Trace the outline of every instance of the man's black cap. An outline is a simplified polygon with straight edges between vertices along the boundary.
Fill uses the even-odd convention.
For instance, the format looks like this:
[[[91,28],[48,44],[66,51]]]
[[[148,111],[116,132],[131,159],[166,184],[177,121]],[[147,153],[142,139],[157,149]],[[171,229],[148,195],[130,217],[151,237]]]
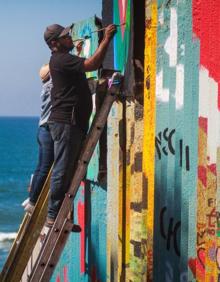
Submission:
[[[47,27],[44,33],[44,38],[47,44],[48,44],[52,41],[50,40],[54,40],[66,35],[69,33],[73,25],[66,27],[66,28],[62,26],[57,24],[54,24]]]

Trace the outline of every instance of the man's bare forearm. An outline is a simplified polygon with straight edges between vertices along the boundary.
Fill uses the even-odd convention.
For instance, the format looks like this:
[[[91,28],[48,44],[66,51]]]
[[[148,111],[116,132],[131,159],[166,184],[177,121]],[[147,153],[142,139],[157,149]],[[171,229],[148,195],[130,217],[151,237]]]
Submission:
[[[85,70],[86,72],[96,70],[99,68],[104,59],[105,55],[107,51],[108,46],[110,42],[117,30],[116,29],[116,25],[112,24],[109,24],[105,29],[105,33],[104,38],[96,51],[93,56],[85,60],[84,65]]]

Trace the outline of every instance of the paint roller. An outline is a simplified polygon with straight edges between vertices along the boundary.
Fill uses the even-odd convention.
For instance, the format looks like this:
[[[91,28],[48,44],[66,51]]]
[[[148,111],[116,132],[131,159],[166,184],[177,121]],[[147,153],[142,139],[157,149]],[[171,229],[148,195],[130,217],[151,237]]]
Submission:
[[[107,27],[103,27],[105,28],[98,29],[90,32],[90,35],[87,35],[82,38],[80,38],[73,40],[73,42],[84,41],[91,38],[93,33],[100,32],[100,31],[104,31]],[[125,23],[121,23],[123,24],[117,24],[115,25],[117,28],[123,26],[127,24]]]

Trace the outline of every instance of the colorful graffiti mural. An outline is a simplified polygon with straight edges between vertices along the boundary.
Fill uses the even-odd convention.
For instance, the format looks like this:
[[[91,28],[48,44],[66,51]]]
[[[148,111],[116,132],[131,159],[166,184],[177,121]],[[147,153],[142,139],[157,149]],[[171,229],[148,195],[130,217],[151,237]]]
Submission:
[[[158,6],[157,38],[158,46],[156,56],[156,121],[155,141],[156,151],[155,167],[154,228],[154,246],[153,251],[154,257],[153,278],[155,281],[166,280],[168,276],[171,282],[179,279],[180,275],[189,275],[187,279],[191,280],[190,272],[188,272],[188,257],[195,255],[195,205],[191,203],[196,201],[196,188],[197,156],[191,152],[197,152],[198,148],[197,140],[198,140],[197,126],[198,116],[198,70],[196,67],[199,61],[198,42],[193,40],[192,29],[189,25],[191,21],[191,3],[175,3],[171,1],[167,4]]]
[[[219,224],[219,183],[218,179],[219,175],[219,128],[219,102],[220,98],[219,91],[219,65],[218,61],[219,45],[217,38],[219,34],[218,24],[220,12],[219,2],[216,6],[213,0],[207,3],[203,2],[193,1],[193,30],[200,43],[199,93],[199,119],[198,123],[199,129],[198,173],[197,198],[197,255],[193,265],[191,259],[191,263],[194,267],[194,275],[202,281],[219,281],[220,277],[219,258],[219,236],[218,232]],[[195,262],[197,267],[195,269]]]
[[[126,90],[124,98],[114,104],[109,115],[107,133],[107,186],[101,189],[97,181],[99,148],[96,152],[89,170],[89,181],[80,191],[75,203],[75,217],[83,229],[80,235],[72,235],[55,274],[57,281],[64,279],[71,281],[194,281],[220,281],[220,206],[219,202],[220,144],[219,126],[220,122],[219,61],[219,36],[220,2],[199,0],[187,1],[157,0],[136,1],[128,0],[103,0],[103,19],[105,23],[126,24],[119,27],[109,57],[108,66],[120,70],[125,76],[125,90],[130,88],[128,96]],[[144,72],[142,100],[135,92],[136,70]],[[135,58],[135,48],[142,43],[144,60]],[[134,40],[134,35],[140,31],[140,25],[144,25],[143,40]],[[146,14],[143,22],[139,16],[144,9]],[[79,32],[76,36],[82,36],[86,33]],[[111,18],[107,11],[111,10]],[[81,26],[80,31],[85,32]],[[68,259],[64,256],[69,254]]]
[[[215,58],[218,51],[212,52],[212,48],[216,49],[217,25],[220,9],[210,2],[207,9],[207,1],[193,1],[193,3],[185,1],[147,1],[146,44],[146,54],[150,54],[152,34],[156,28],[156,57],[153,62],[156,69],[156,77],[149,73],[150,63],[153,59],[146,55],[145,78],[146,85],[145,104],[145,109],[154,92],[156,97],[155,123],[145,116],[145,137],[147,142],[149,135],[149,124],[155,124],[155,145],[154,182],[149,189],[153,189],[154,197],[154,206],[151,210],[154,218],[153,241],[153,276],[151,276],[151,267],[147,270],[148,280],[159,281],[214,281],[219,281],[218,256],[218,194],[217,185],[218,173],[217,168],[219,135],[218,134],[218,83],[219,79],[217,75],[218,64]],[[153,16],[154,7],[158,12],[157,21],[152,26]],[[148,82],[153,78],[153,86]]]

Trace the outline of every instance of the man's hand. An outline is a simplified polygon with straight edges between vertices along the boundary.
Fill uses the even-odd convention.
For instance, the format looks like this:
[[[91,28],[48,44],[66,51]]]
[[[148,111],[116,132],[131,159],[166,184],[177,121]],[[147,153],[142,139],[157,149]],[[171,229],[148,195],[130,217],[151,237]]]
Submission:
[[[80,56],[81,51],[82,52],[84,41],[82,40],[80,40],[75,43],[75,47],[77,52],[77,56]]]
[[[116,25],[112,24],[111,24],[107,26],[105,30],[105,34],[104,37],[109,40],[110,39],[112,38],[117,31],[117,29]]]

